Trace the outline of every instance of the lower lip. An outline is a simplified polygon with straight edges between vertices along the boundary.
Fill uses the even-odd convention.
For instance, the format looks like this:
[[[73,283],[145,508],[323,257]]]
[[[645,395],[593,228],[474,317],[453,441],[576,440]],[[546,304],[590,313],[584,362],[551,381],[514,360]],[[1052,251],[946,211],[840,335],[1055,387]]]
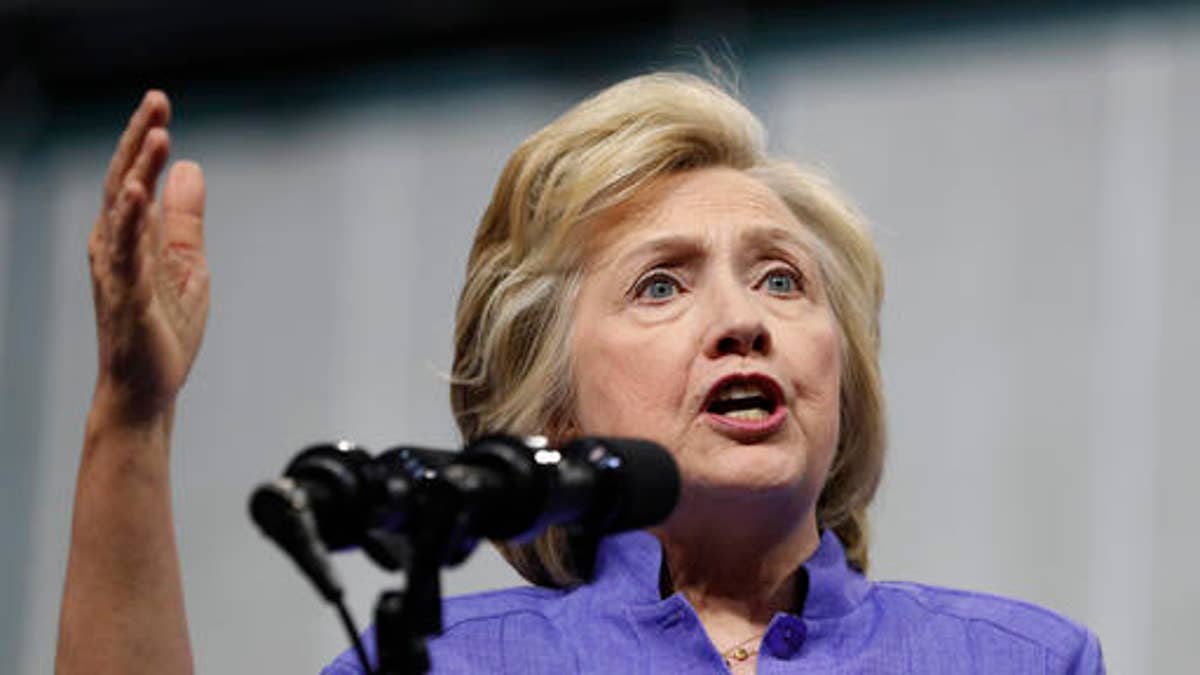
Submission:
[[[706,413],[707,419],[720,433],[743,442],[760,440],[773,434],[781,428],[787,416],[787,410],[785,406],[780,405],[767,417],[760,420],[750,420],[738,419],[712,413]]]

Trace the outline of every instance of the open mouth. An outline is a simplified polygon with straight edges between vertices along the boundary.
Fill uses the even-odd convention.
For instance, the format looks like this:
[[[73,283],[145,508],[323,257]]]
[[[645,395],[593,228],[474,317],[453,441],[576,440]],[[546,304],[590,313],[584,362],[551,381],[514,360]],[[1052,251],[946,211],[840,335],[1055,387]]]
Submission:
[[[768,376],[756,375],[735,375],[724,378],[714,385],[706,400],[705,411],[712,414],[735,420],[752,422],[770,419],[782,403],[783,397],[779,386]]]

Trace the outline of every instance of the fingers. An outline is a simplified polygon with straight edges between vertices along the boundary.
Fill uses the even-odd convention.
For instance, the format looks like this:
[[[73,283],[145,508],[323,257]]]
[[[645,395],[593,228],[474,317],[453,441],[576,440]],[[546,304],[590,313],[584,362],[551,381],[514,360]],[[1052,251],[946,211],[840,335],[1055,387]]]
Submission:
[[[203,221],[205,208],[206,191],[202,169],[197,163],[187,160],[176,162],[169,171],[163,191],[162,204],[163,229],[167,246],[182,246],[203,251],[204,247]]]
[[[124,281],[120,286],[126,290],[141,290],[136,282],[151,246],[146,241],[155,219],[151,208],[157,179],[167,159],[170,140],[165,127],[170,115],[169,101],[161,91],[152,90],[148,92],[132,115],[114,153],[105,182],[103,205],[89,241],[89,255],[95,280],[110,293],[118,291],[103,280],[115,277]]]
[[[146,133],[140,151],[128,171],[106,223],[106,238],[109,243],[109,252],[113,271],[130,274],[134,272],[133,266],[137,261],[141,241],[153,218],[150,207],[155,191],[156,179],[166,161],[169,140],[165,129],[153,128]]]
[[[165,127],[170,111],[169,102],[163,92],[151,90],[147,92],[141,103],[133,114],[113,156],[105,182],[104,202],[92,233],[89,249],[94,271],[114,270],[116,265],[124,265],[122,271],[129,272],[132,250],[121,247],[135,241],[136,224],[143,218],[142,212],[153,197],[156,179],[167,159],[169,140]]]
[[[113,274],[127,280],[136,279],[142,257],[139,252],[141,241],[145,236],[150,215],[148,207],[149,196],[140,183],[131,181],[122,188],[108,217],[109,231],[105,249],[108,270]]]
[[[149,90],[131,118],[119,141],[111,161],[105,183],[104,202],[104,209],[111,208],[115,201],[131,166],[140,155],[144,140],[148,131],[153,128],[165,127],[170,117],[170,103],[163,91]]]
[[[124,184],[137,183],[152,197],[155,193],[155,186],[158,176],[161,172],[167,158],[169,149],[169,138],[166,129],[161,127],[149,129],[143,140],[141,149],[126,175]]]

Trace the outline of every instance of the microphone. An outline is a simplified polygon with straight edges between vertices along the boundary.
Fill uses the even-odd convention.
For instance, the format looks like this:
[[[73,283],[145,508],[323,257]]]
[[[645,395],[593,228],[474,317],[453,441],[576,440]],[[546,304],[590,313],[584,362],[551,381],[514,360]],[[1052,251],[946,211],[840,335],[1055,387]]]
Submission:
[[[607,534],[654,525],[668,518],[680,493],[680,475],[672,456],[658,444],[642,440],[614,438],[581,438],[558,450],[548,447],[544,438],[497,435],[478,439],[459,453],[401,446],[374,457],[348,441],[307,447],[289,463],[282,478],[259,486],[251,495],[250,510],[253,521],[290,556],[328,602],[335,605],[366,673],[372,670],[328,558],[328,551],[359,547],[385,570],[406,570],[405,591],[384,592],[375,610],[380,663],[390,673],[398,662],[404,672],[414,663],[421,672],[429,667],[422,637],[441,632],[441,606],[438,567],[463,562],[481,537],[522,541],[531,539],[550,525],[566,525],[584,577],[590,579],[598,538]]]
[[[291,479],[282,478],[273,483],[265,484],[256,490],[251,501],[252,517],[262,530],[283,549],[313,583],[322,597],[330,603],[339,603],[343,595],[343,589],[328,559],[327,550],[317,534],[317,525],[308,503],[306,491],[299,489]]]
[[[559,450],[547,447],[541,436],[522,440],[507,436],[487,436],[466,447],[460,458],[441,469],[441,479],[449,483],[461,498],[472,535],[523,542],[533,539],[550,525],[568,525],[579,531],[598,536],[656,525],[668,517],[678,500],[680,485],[679,470],[668,451],[656,443],[639,439],[587,437],[574,440]]]
[[[385,568],[397,569],[401,563],[396,551],[387,549],[383,535],[411,532],[418,527],[435,525],[455,530],[443,557],[446,565],[464,560],[479,538],[528,541],[550,525],[565,525],[594,537],[654,525],[666,519],[679,499],[680,479],[675,461],[663,447],[649,441],[621,438],[580,438],[559,449],[549,448],[541,437],[521,438],[495,434],[477,440],[460,452],[407,447],[394,448],[374,457],[350,442],[307,447],[288,464],[282,479],[257,487],[250,500],[251,517],[267,535],[281,545],[329,598],[330,579],[322,571],[323,551],[305,543],[295,532],[314,531],[327,548],[335,551],[360,547]]]
[[[672,455],[662,445],[646,440],[626,438],[584,437],[568,443],[561,452],[561,458],[553,458],[553,451],[548,451],[557,468],[557,477],[545,511],[548,524],[574,524],[583,530],[599,536],[657,525],[667,519],[678,502],[681,486],[679,469]]]

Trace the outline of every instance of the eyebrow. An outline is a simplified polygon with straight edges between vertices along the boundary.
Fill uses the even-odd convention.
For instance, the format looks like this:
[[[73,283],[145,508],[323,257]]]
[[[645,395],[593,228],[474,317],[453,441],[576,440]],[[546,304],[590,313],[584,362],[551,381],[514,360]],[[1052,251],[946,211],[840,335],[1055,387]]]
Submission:
[[[779,226],[751,227],[742,233],[739,239],[755,248],[767,249],[776,248],[781,245],[788,246],[794,246],[810,257],[815,258],[816,243],[815,236],[806,230],[798,232],[794,228]]]
[[[611,261],[612,266],[621,267],[630,265],[632,261],[642,258],[655,258],[665,255],[675,258],[688,258],[705,255],[705,248],[702,242],[696,237],[689,235],[665,235],[641,243]]]
[[[664,235],[638,244],[630,250],[609,261],[612,266],[623,267],[638,259],[666,256],[682,259],[705,256],[706,248],[701,238],[691,235]],[[754,249],[774,249],[795,247],[815,262],[815,238],[809,232],[798,232],[793,228],[775,225],[764,226],[756,225],[749,227],[739,234],[740,243]]]

